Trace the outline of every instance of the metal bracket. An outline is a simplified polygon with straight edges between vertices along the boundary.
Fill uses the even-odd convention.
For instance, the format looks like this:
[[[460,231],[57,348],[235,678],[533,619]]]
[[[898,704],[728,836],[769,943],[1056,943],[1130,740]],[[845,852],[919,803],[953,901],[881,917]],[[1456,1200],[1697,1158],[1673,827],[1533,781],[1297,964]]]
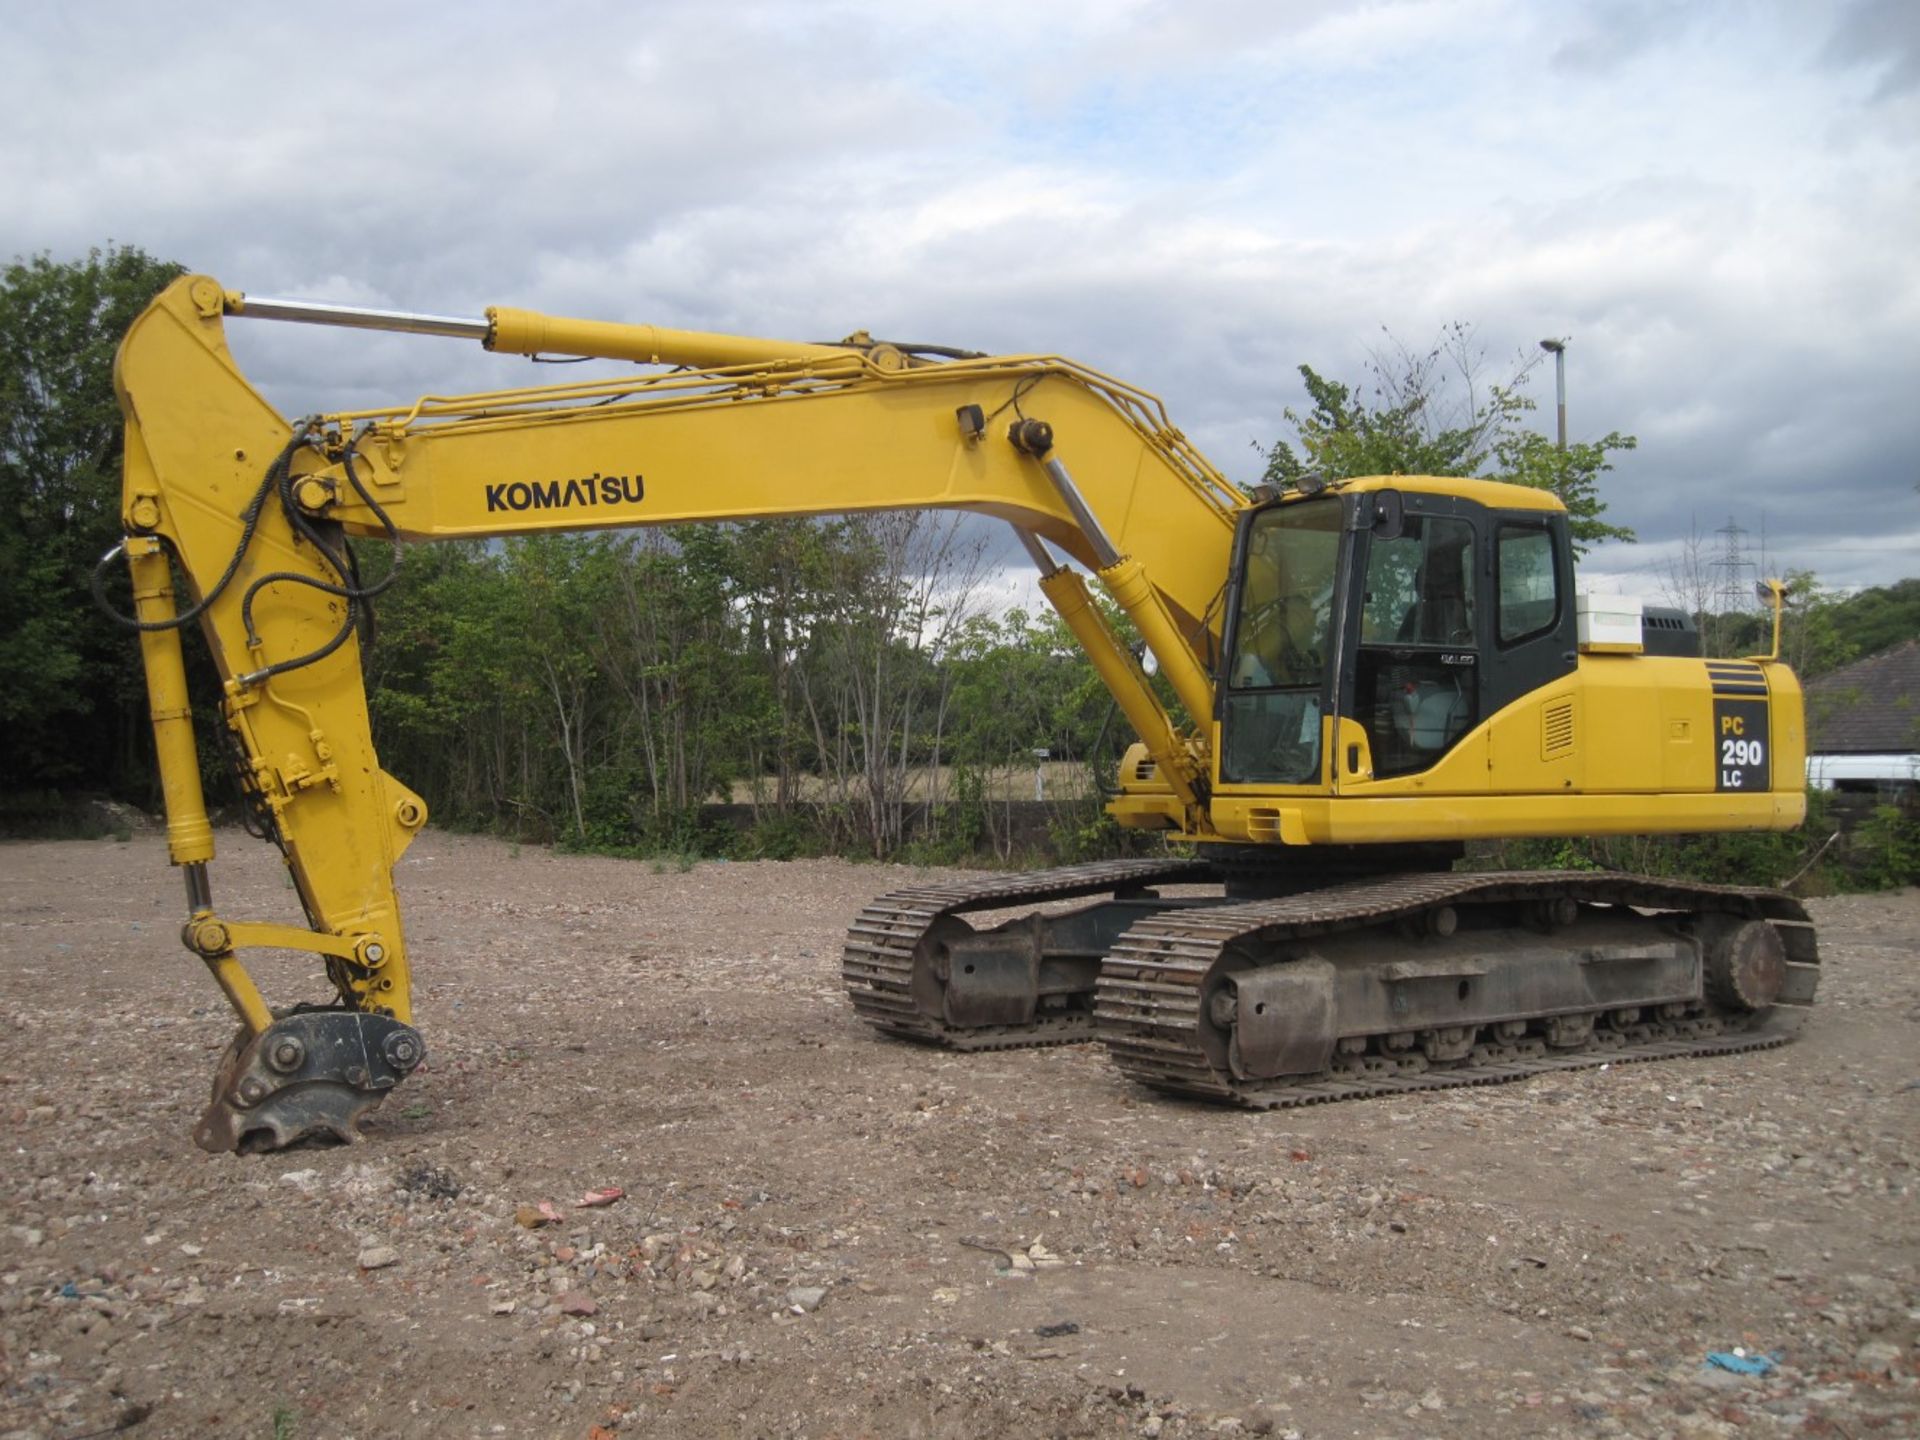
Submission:
[[[1229,1062],[1235,1075],[1251,1079],[1318,1073],[1329,1068],[1335,1042],[1335,966],[1324,958],[1308,957],[1229,977],[1235,994]]]
[[[328,1135],[349,1143],[359,1139],[358,1121],[426,1058],[419,1032],[389,1017],[348,1010],[312,1010],[286,1015],[257,1036],[244,1029],[235,1037],[216,1075],[211,1103],[193,1132],[197,1146],[214,1153],[279,1149],[309,1136]]]

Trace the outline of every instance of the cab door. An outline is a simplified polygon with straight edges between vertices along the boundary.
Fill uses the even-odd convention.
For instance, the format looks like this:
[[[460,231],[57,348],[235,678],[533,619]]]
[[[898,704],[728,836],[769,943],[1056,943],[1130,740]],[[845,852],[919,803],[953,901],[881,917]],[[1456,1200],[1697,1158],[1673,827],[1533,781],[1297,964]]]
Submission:
[[[1451,497],[1406,493],[1396,525],[1374,527],[1355,548],[1348,617],[1356,638],[1354,662],[1343,678],[1340,713],[1358,723],[1366,732],[1374,781],[1426,772],[1446,757],[1483,717],[1482,670],[1487,581],[1486,510],[1477,504]],[[1483,765],[1469,788],[1486,788]]]

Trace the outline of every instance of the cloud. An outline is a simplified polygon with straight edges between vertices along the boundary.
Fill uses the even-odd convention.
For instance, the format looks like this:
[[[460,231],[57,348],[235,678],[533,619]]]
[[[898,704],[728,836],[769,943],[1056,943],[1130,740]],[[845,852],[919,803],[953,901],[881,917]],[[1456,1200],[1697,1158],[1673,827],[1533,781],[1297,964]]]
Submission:
[[[1880,101],[1910,95],[1920,87],[1920,10],[1906,0],[1864,0],[1841,8],[1821,58],[1837,67],[1863,69],[1876,75],[1874,97]]]
[[[1896,579],[1913,563],[1875,538],[1920,529],[1916,475],[1920,200],[1911,6],[1531,6],[1508,0],[1363,5],[981,0],[896,7],[851,4],[465,5],[458,15],[346,2],[322,26],[295,12],[235,4],[180,15],[149,5],[20,7],[10,14],[12,69],[0,106],[0,253],[75,253],[113,237],[261,291],[463,314],[494,304],[818,340],[865,326],[882,335],[993,350],[1061,352],[1164,395],[1177,422],[1230,474],[1251,479],[1299,392],[1297,364],[1356,380],[1382,325],[1416,345],[1453,319],[1474,322],[1497,361],[1566,334],[1574,435],[1639,434],[1607,488],[1614,516],[1657,545],[1732,513],[1853,580]],[[452,343],[233,324],[240,358],[276,405],[300,412],[547,377]]]

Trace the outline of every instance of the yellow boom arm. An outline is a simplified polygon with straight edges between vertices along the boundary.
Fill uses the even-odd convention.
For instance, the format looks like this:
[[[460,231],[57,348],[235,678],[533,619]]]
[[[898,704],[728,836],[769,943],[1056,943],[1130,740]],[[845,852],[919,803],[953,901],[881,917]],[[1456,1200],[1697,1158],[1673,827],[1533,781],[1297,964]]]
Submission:
[[[394,1083],[414,1061],[406,949],[390,869],[425,819],[424,803],[376,763],[353,624],[357,598],[342,534],[424,540],[907,508],[956,508],[1007,519],[1044,572],[1043,586],[1140,734],[1196,833],[1207,833],[1205,738],[1214,703],[1209,664],[1241,495],[1188,444],[1150,394],[1053,356],[927,358],[860,337],[829,346],[562,319],[497,308],[483,322],[250,300],[205,277],[183,277],[160,296],[126,336],[115,372],[128,432],[123,505],[175,863],[188,867],[188,945],[205,958],[242,1019],[227,1105],[210,1110],[201,1142],[227,1149],[251,1123],[288,1139],[273,1117],[244,1114],[247,1085],[274,1094],[283,1076],[308,1074],[316,1045],[373,1047],[391,1063],[362,1065],[356,1094]],[[231,313],[463,336],[504,352],[598,356],[668,366],[614,379],[490,392],[288,422],[240,374],[224,338]],[[286,855],[311,931],[228,922],[215,915],[204,867],[214,851],[200,790],[177,633],[195,620],[210,642],[247,787]],[[349,1010],[387,1022],[381,1034],[303,1034],[279,1070],[256,1043],[273,1019],[233,952],[246,944],[302,945],[320,955]],[[1154,652],[1193,724],[1176,725],[1072,573],[1052,561],[1049,543],[1098,574]],[[168,575],[169,556],[186,593],[177,603]],[[306,1128],[350,1129],[323,1116]]]

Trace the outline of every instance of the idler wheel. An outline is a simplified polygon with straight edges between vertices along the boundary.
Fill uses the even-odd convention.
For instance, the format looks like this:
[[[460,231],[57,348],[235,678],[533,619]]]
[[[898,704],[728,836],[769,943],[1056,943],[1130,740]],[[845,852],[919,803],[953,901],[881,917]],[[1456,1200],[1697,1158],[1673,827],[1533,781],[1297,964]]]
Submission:
[[[1748,1011],[1762,1011],[1776,1002],[1786,979],[1786,957],[1784,943],[1777,928],[1760,919],[1726,925],[1710,939],[1705,960],[1706,989],[1710,998],[1727,1007]]]

